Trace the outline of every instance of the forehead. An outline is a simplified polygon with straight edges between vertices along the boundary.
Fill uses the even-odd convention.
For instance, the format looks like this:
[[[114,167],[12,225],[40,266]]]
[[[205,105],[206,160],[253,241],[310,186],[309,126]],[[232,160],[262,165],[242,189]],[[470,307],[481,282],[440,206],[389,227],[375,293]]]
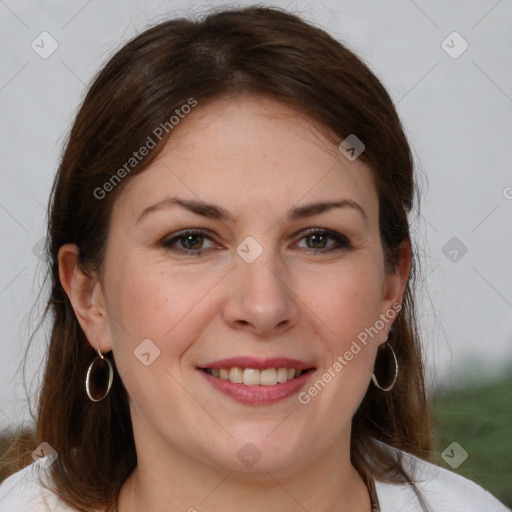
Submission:
[[[350,199],[360,204],[371,218],[377,213],[377,197],[370,168],[359,159],[350,162],[338,149],[337,145],[323,135],[310,119],[276,100],[258,97],[246,97],[235,99],[223,99],[199,106],[175,128],[164,149],[148,168],[130,179],[117,201],[116,210],[132,218],[151,203],[171,195],[218,204],[239,217],[267,212],[280,215],[297,204],[329,200]]]

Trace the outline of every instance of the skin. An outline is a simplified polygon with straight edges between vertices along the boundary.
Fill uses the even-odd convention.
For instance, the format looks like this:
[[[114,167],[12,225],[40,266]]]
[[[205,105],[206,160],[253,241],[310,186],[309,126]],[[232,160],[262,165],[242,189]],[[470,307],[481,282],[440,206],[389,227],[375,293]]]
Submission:
[[[308,119],[272,99],[256,97],[238,99],[225,99],[201,106],[180,123],[162,154],[143,172],[131,178],[115,202],[106,254],[100,278],[90,279],[77,266],[78,247],[70,244],[62,247],[59,254],[61,280],[91,345],[105,353],[111,350],[129,395],[139,465],[120,490],[119,511],[178,511],[275,510],[289,512],[300,510],[370,512],[367,488],[351,464],[349,450],[351,419],[368,388],[378,345],[385,342],[391,321],[305,406],[294,396],[270,405],[242,405],[212,388],[195,367],[232,356],[289,357],[312,363],[317,370],[309,385],[322,375],[365,329],[402,299],[410,267],[410,247],[404,245],[400,265],[393,274],[386,274],[378,225],[378,199],[370,168],[359,159],[351,162]],[[233,219],[208,219],[176,205],[159,208],[140,217],[145,208],[173,196],[216,204],[229,212]],[[315,202],[348,199],[360,205],[367,218],[354,207],[335,208],[299,220],[286,217],[291,208]],[[250,235],[264,250],[254,262],[248,264],[235,252],[238,245]],[[149,337],[161,353],[148,367],[133,355],[138,345]],[[175,241],[170,248],[162,244],[183,229],[206,229],[210,238]],[[250,441],[263,456],[255,465],[246,468],[236,453]],[[337,239],[316,237],[303,233],[306,228],[329,229],[347,238],[351,245],[338,247]],[[181,254],[171,248],[197,250],[203,244],[201,254]]]

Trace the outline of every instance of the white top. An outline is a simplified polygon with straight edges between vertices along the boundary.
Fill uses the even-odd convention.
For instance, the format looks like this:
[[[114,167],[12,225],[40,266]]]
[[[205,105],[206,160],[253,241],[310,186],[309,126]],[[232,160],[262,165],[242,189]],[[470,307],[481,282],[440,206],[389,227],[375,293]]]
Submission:
[[[452,472],[402,452],[404,466],[414,478],[416,485],[432,512],[511,512],[505,506],[484,489],[473,482]],[[63,503],[56,495],[43,487],[37,477],[47,481],[49,471],[43,467],[46,456],[6,479],[0,486],[0,512],[77,512]],[[380,506],[380,512],[423,512],[412,488],[407,484],[388,484],[375,481],[376,491]]]

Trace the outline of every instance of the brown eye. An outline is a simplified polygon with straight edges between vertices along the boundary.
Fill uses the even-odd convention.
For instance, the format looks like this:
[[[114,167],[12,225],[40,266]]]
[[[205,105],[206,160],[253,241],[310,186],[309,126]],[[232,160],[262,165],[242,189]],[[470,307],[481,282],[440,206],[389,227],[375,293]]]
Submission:
[[[218,248],[211,237],[202,231],[186,230],[168,237],[161,241],[161,246],[170,251],[177,253],[195,255],[201,255],[203,252]]]
[[[203,242],[203,236],[196,234],[191,234],[180,237],[180,243],[183,248],[187,250],[197,250],[202,248]]]
[[[344,236],[336,232],[323,229],[315,229],[313,228],[306,231],[305,235],[299,240],[299,247],[310,251],[322,253],[327,253],[327,252],[352,248],[350,241]],[[305,245],[300,245],[302,241],[305,241]]]
[[[305,237],[309,240],[308,247],[311,248],[325,248],[329,238],[324,235],[320,234],[314,234],[307,237]]]

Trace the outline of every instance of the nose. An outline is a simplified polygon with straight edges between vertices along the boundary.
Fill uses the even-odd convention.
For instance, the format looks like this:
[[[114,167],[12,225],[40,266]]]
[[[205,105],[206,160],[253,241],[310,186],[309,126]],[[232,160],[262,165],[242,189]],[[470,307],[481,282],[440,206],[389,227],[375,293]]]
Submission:
[[[297,302],[298,298],[294,291],[290,276],[284,263],[267,248],[254,262],[248,263],[236,255],[235,269],[231,272],[227,295],[223,310],[224,321],[232,328],[241,329],[263,338],[267,338],[284,332],[298,323],[299,313]]]

